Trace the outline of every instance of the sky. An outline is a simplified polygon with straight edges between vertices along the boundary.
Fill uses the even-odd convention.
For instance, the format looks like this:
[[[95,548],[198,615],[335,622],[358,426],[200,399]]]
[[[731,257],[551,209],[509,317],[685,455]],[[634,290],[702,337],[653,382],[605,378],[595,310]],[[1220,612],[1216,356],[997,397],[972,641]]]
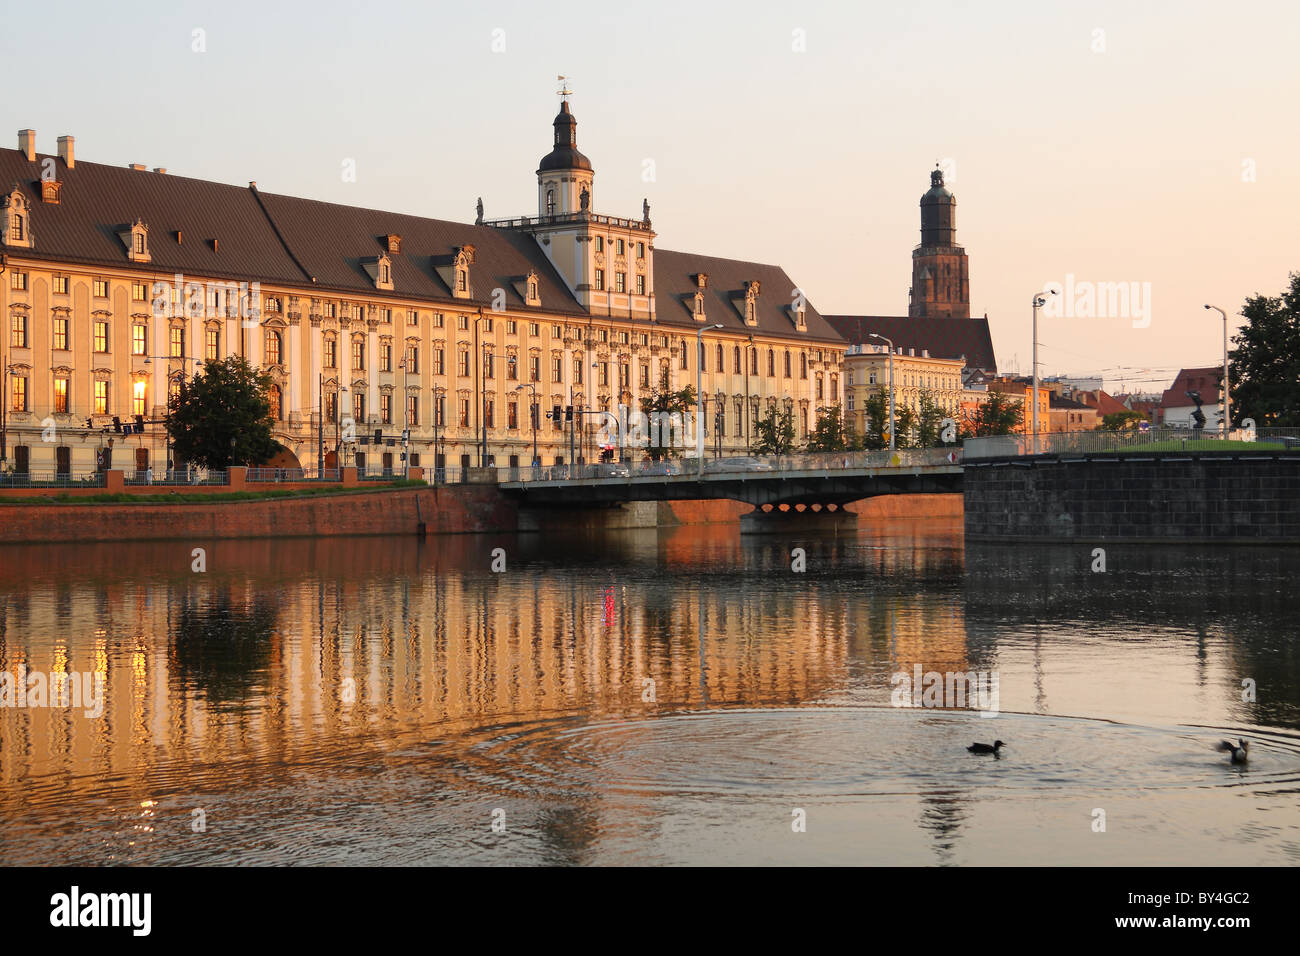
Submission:
[[[1293,43],[1300,34],[1300,4],[1273,1],[1242,6],[1199,2],[901,2],[585,3],[392,3],[48,3],[38,23],[0,33],[0,81],[11,149],[21,127],[37,130],[37,151],[55,153],[57,135],[74,134],[79,161],[168,167],[169,172],[298,196],[468,222],[481,195],[488,218],[536,213],[536,163],[550,149],[559,73],[569,76],[579,147],[594,163],[596,213],[637,218],[648,198],[660,248],[780,264],[822,313],[906,315],[912,249],[919,240],[919,200],[939,162],[957,199],[958,240],[969,254],[972,315],[989,315],[1000,370],[1030,372],[1032,296],[1054,282],[1073,295],[1039,323],[1041,374],[1103,375],[1110,390],[1165,388],[1179,367],[1221,363],[1223,323],[1207,302],[1236,314],[1252,294],[1279,295],[1300,263],[1300,127],[1294,120],[1300,84]],[[1086,296],[1124,282],[1128,306],[1089,313]]]

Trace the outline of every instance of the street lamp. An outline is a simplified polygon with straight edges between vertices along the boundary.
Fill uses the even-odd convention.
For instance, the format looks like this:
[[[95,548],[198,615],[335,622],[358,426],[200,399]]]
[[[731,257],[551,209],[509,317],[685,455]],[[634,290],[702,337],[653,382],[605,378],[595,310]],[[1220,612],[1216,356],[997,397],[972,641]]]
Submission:
[[[435,385],[433,389],[434,405],[433,409],[434,419],[434,484],[437,484],[439,471],[446,467],[441,462],[443,453],[442,449],[441,430],[444,419],[442,400],[448,390],[445,386]]]
[[[539,464],[537,437],[537,429],[538,409],[536,403],[536,383],[528,382],[516,386],[515,391],[517,392],[525,388],[530,389],[530,416],[532,425],[533,443],[533,456],[532,465],[535,469]]]
[[[1032,300],[1032,393],[1031,397],[1032,417],[1033,454],[1038,454],[1038,400],[1039,394],[1037,321],[1039,308],[1045,305],[1046,301],[1044,293],[1051,295],[1057,294],[1055,289],[1047,289],[1043,292],[1035,293]]]
[[[703,354],[702,345],[702,335],[703,331],[717,330],[725,327],[721,324],[715,324],[697,329],[697,404],[696,427],[697,475],[702,481],[704,465],[703,422],[702,383],[702,358]]]
[[[889,349],[888,369],[889,387],[889,414],[890,418],[889,433],[889,448],[892,453],[895,449],[895,419],[893,362],[894,346],[892,340],[882,335],[875,333],[870,333],[868,337],[877,339],[886,343]]]
[[[402,374],[402,389],[400,398],[402,403],[403,413],[403,429],[402,433],[403,449],[403,480],[410,480],[409,425],[409,415],[407,405],[407,354],[404,346],[403,356],[399,364]]]
[[[1223,407],[1222,429],[1224,438],[1228,438],[1230,417],[1229,376],[1228,327],[1228,319],[1225,311],[1217,306],[1206,304],[1205,309],[1219,311],[1222,317],[1224,326],[1223,343],[1223,383],[1222,387]]]

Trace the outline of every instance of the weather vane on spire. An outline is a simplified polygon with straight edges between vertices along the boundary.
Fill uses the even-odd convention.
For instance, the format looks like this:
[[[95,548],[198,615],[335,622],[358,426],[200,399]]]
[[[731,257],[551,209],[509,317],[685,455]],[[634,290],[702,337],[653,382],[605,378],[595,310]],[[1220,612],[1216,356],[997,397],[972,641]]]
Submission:
[[[573,94],[572,92],[568,87],[567,81],[569,78],[563,75],[557,75],[557,81],[561,83],[561,88],[558,92],[562,99],[562,102],[567,102],[567,97]]]

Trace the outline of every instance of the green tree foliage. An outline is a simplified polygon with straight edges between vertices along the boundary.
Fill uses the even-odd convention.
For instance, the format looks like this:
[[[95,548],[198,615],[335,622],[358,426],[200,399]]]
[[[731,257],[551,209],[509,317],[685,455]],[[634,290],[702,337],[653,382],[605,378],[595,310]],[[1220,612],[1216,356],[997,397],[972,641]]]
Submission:
[[[787,407],[780,411],[775,406],[768,410],[767,414],[756,423],[753,450],[756,455],[787,455],[793,452],[795,444],[795,431],[792,408]]]
[[[213,469],[224,469],[233,464],[256,464],[266,461],[274,454],[275,444],[271,436],[272,419],[268,391],[272,383],[268,374],[250,366],[243,357],[234,356],[220,361],[209,361],[190,381],[182,381],[179,391],[170,401],[167,428],[174,450],[174,460],[187,462]]]
[[[865,431],[862,436],[860,446],[869,450],[881,450],[889,447],[888,429],[890,421],[888,392],[882,389],[870,395],[864,402]],[[908,447],[909,437],[916,426],[915,415],[908,406],[896,404],[894,411],[897,430],[895,448]]]
[[[931,448],[941,445],[942,423],[949,414],[936,402],[929,390],[924,390],[920,393],[916,420],[916,446],[920,448]]]
[[[821,410],[815,427],[809,435],[805,447],[807,452],[829,452],[853,450],[857,445],[851,424],[844,421],[840,407],[836,405]]]
[[[648,419],[646,427],[648,440],[647,453],[653,461],[670,458],[683,449],[672,446],[684,436],[685,425],[694,418],[696,411],[696,390],[690,385],[675,391],[670,388],[668,375],[665,371],[658,387],[649,395],[640,400],[641,409]]]
[[[1144,416],[1134,411],[1123,411],[1104,415],[1101,422],[1096,429],[1100,431],[1127,431],[1136,430],[1140,422],[1145,420]]]
[[[1021,423],[1023,418],[1025,399],[1018,399],[1003,392],[989,391],[987,400],[981,404],[963,437],[980,437],[1012,434]]]
[[[1278,297],[1255,296],[1247,300],[1241,313],[1248,322],[1231,339],[1236,346],[1230,353],[1232,368],[1230,385],[1232,422],[1238,425],[1246,418],[1252,418],[1259,427],[1290,427],[1300,425],[1300,273],[1291,273],[1289,288]]]

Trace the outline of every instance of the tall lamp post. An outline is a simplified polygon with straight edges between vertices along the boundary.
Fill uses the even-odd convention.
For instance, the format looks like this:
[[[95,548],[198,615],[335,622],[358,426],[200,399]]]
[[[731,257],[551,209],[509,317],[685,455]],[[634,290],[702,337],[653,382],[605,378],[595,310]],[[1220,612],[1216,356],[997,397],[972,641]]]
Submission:
[[[1218,311],[1223,319],[1223,376],[1222,393],[1223,405],[1222,426],[1223,438],[1227,438],[1229,433],[1230,413],[1229,374],[1228,329],[1228,319],[1225,311],[1217,306],[1206,304],[1205,309]]]
[[[717,330],[725,327],[721,324],[715,324],[697,329],[697,353],[696,357],[697,373],[697,399],[696,430],[697,472],[698,477],[702,479],[704,464],[703,419],[702,378],[703,353],[702,344],[702,335],[703,331]]]
[[[1048,289],[1043,292],[1035,293],[1032,300],[1032,392],[1031,396],[1032,420],[1032,453],[1036,455],[1039,449],[1038,436],[1039,374],[1037,325],[1039,308],[1045,305],[1046,301],[1045,294],[1056,295],[1056,289]]]
[[[168,479],[173,470],[170,458],[171,447],[170,442],[170,434],[164,421],[164,479]],[[183,381],[185,365],[190,360],[186,358],[181,358],[181,369],[173,375],[169,374],[167,379],[169,389],[172,381]],[[146,354],[143,365],[147,366],[151,365],[154,356]],[[170,392],[166,397],[167,418],[170,418]],[[196,369],[202,366],[202,359],[193,359],[194,365]],[[156,356],[161,360],[175,358],[172,356]]]
[[[403,452],[403,480],[410,480],[409,427],[410,423],[407,405],[407,353],[403,344],[403,356],[399,364],[402,372],[402,384],[401,397],[403,412],[403,428],[402,432]]]
[[[439,472],[445,469],[445,465],[441,463],[442,450],[441,429],[444,423],[444,413],[443,398],[448,391],[445,386],[436,385],[433,389],[434,441],[434,484],[437,484]]]
[[[526,388],[530,390],[530,415],[532,427],[533,443],[533,452],[532,465],[535,469],[539,463],[537,437],[538,408],[536,402],[536,383],[528,382],[516,386],[515,391],[517,392]]]
[[[486,433],[486,394],[484,378],[480,371],[482,362],[480,351],[479,324],[486,319],[490,321],[490,317],[484,316],[481,306],[474,321],[475,361],[475,370],[476,384],[479,390],[476,412],[476,442],[479,446],[479,467],[485,467],[487,442]]]
[[[868,337],[877,339],[886,343],[889,349],[888,367],[889,391],[889,414],[890,418],[889,433],[889,449],[892,453],[895,449],[895,419],[893,362],[894,346],[892,340],[882,335],[875,333],[870,333]]]

